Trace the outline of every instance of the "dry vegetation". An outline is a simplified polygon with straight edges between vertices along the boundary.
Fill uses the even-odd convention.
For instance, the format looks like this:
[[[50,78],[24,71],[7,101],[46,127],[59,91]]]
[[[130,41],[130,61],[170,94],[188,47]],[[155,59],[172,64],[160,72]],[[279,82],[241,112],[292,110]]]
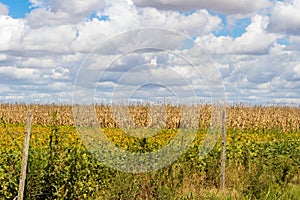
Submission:
[[[252,130],[260,130],[277,129],[286,132],[294,132],[300,129],[300,107],[274,106],[256,106],[235,105],[227,107],[227,129]],[[44,105],[8,104],[0,104],[0,116],[6,123],[19,124],[25,124],[28,110],[32,110],[33,116],[33,124],[51,124],[51,117],[55,111],[58,125],[63,125],[74,126],[74,120],[71,106],[67,105]],[[149,117],[150,107],[149,105],[135,105],[133,106],[129,106],[128,112],[135,123],[141,126],[148,126],[151,122],[151,118]],[[158,110],[163,107],[163,114],[165,118],[165,128],[175,128],[179,126],[182,106],[163,105],[165,106],[159,106]],[[117,126],[111,106],[105,105],[97,105],[96,110],[100,126],[104,128],[115,128]],[[198,105],[199,113],[199,121],[201,129],[205,129],[209,126],[211,115],[211,106],[207,105]]]

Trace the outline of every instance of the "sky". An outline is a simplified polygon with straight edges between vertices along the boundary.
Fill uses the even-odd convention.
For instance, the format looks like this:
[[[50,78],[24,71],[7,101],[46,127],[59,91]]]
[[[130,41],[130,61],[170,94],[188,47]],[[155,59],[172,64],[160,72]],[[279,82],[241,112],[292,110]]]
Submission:
[[[223,100],[223,91],[228,103],[264,104],[300,104],[300,0],[283,0],[279,1],[269,0],[191,0],[187,1],[177,0],[71,0],[0,0],[0,102],[50,103],[99,102],[110,102],[126,100],[149,101],[173,100],[180,101],[188,100],[204,102]]]

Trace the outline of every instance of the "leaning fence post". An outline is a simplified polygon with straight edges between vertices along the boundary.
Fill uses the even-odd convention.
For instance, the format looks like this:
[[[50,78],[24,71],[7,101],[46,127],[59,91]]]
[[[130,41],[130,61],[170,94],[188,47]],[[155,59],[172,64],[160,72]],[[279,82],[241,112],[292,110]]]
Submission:
[[[26,175],[27,166],[28,156],[29,144],[30,140],[31,122],[32,120],[31,111],[29,111],[26,125],[26,133],[24,141],[24,145],[23,152],[21,170],[21,174],[19,186],[18,200],[23,200],[24,194],[25,185]]]
[[[225,174],[226,158],[226,111],[223,111],[222,118],[222,145],[221,160],[221,164],[220,181],[220,188],[222,191],[225,187]]]

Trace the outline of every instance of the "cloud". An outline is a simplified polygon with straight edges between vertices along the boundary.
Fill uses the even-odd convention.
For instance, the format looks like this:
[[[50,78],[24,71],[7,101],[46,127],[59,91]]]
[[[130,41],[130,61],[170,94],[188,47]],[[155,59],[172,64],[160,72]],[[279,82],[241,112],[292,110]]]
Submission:
[[[150,74],[155,79],[177,91],[183,96],[191,95],[188,83],[195,89],[196,93],[209,100],[209,95],[206,80],[216,78],[218,73],[211,73],[212,64],[211,60],[203,58],[206,50],[219,70],[226,87],[227,97],[230,102],[246,101],[267,102],[279,101],[284,102],[299,100],[300,89],[299,54],[300,39],[298,29],[298,1],[278,1],[271,4],[267,0],[223,1],[203,1],[155,0],[151,1],[135,0],[133,5],[131,0],[126,1],[122,0],[107,1],[105,6],[102,0],[76,1],[42,0],[30,0],[32,4],[32,10],[25,18],[15,19],[6,15],[8,10],[1,11],[1,2],[0,4],[0,78],[1,100],[14,101],[29,101],[54,102],[71,101],[72,91],[77,72],[89,52],[104,41],[111,40],[102,50],[93,52],[86,61],[89,68],[81,81],[88,84],[82,86],[87,88],[91,85],[87,80],[97,81],[99,77],[97,73],[105,68],[102,64],[118,58],[120,52],[124,54],[116,62],[112,63],[103,78],[103,82],[98,83],[96,98],[109,100],[114,87],[119,86],[120,91],[139,90],[135,97],[144,97],[150,99],[154,91],[156,95],[171,94],[166,88],[149,86],[139,89],[135,87],[149,79]],[[120,33],[144,27],[153,27],[169,29],[181,32],[195,38],[195,42],[187,41],[182,37],[161,32],[152,33],[141,31],[129,34],[125,37],[120,36],[114,37]],[[226,27],[241,16],[246,18],[249,24],[238,37],[234,37],[225,31],[221,36],[214,35],[215,31]],[[175,53],[183,56],[191,61],[201,65],[202,77],[197,74],[194,69],[183,60],[177,57]],[[118,83],[119,78],[124,74],[138,65],[145,65],[144,70],[131,72],[122,81]],[[141,46],[150,48],[126,54],[126,50],[132,50]],[[171,52],[158,51],[152,48],[161,46]],[[197,49],[195,44],[200,44],[204,49]],[[178,11],[191,10],[193,12],[180,12]],[[283,37],[285,42],[280,41]]]
[[[8,57],[6,54],[0,54],[0,63],[3,62],[7,61]]]
[[[43,51],[55,53],[70,53],[71,51],[70,47],[73,41],[76,37],[76,30],[73,29],[72,26],[68,25],[61,25],[57,26],[44,26],[39,28],[33,29],[28,30],[23,38],[22,45],[23,43],[23,49],[25,49],[31,51]]]
[[[6,81],[11,82],[11,83],[15,81],[31,81],[39,79],[41,76],[40,72],[38,69],[26,68],[18,68],[14,66],[2,66],[1,68],[0,66],[1,81],[5,80]]]
[[[52,73],[51,78],[54,80],[60,80],[58,81],[65,80],[69,80],[70,76],[70,70],[66,68],[62,67],[56,67],[56,68],[52,70]]]
[[[7,16],[1,15],[3,16],[0,16],[0,42],[0,51],[4,51],[16,49],[22,41],[23,36],[26,29],[26,21],[23,19],[14,19],[8,16]]]
[[[25,57],[21,59],[16,59],[16,61],[15,63],[19,66],[21,66],[31,68],[40,68],[38,69],[45,68],[52,68],[56,66],[55,59],[54,61],[54,57],[47,57],[28,57],[30,58]],[[12,59],[11,57],[10,59]]]
[[[3,15],[8,15],[9,11],[8,7],[4,4],[0,2],[0,16]]]
[[[45,1],[43,0],[29,0],[29,1],[32,5],[30,6],[34,8],[38,7],[42,7],[45,3]]]
[[[287,1],[283,1],[285,2],[278,1],[275,5],[272,12],[270,19],[270,23],[268,26],[268,30],[272,32],[288,34],[295,35],[299,35],[300,33],[300,0],[291,0]]]
[[[88,16],[92,13],[101,10],[104,6],[104,1],[102,0],[73,0],[71,4],[70,1],[66,0],[50,0],[49,3],[50,7],[53,12],[56,12],[61,11],[66,13],[73,17],[77,17],[79,16],[84,17]]]
[[[138,9],[123,2],[120,2],[120,4],[116,3],[112,5],[103,12],[104,15],[110,16],[110,21],[102,21],[98,19],[95,19],[78,24],[77,29],[78,36],[72,45],[72,47],[78,51],[89,51],[96,45],[120,33],[139,28],[148,27],[160,27],[166,29],[170,29],[185,33],[190,36],[203,35],[211,32],[219,27],[221,23],[221,19],[217,16],[213,16],[205,10],[197,11],[188,16],[182,14],[178,12],[170,11],[159,11],[153,8],[138,8]],[[171,45],[177,45],[179,41],[173,40],[173,37],[166,38],[162,35],[140,36],[137,38],[134,34],[132,38],[124,38],[123,41],[130,45],[134,41],[136,43],[141,42],[147,38],[145,37],[152,37],[154,42],[158,43],[165,38],[169,43]],[[131,43],[127,42],[131,40]]]
[[[11,50],[16,50],[23,51],[22,54],[35,55],[39,55],[51,52],[58,53],[80,51],[90,51],[95,45],[99,44],[114,35],[121,32],[141,27],[159,27],[173,29],[183,32],[191,36],[206,34],[220,26],[221,20],[219,17],[210,15],[206,10],[197,11],[188,16],[172,11],[161,11],[151,8],[136,8],[123,1],[111,5],[103,11],[99,11],[102,5],[99,0],[93,0],[86,3],[77,0],[73,6],[74,10],[69,10],[66,1],[48,1],[49,7],[43,7],[46,1],[35,1],[33,6],[42,6],[35,9],[30,12],[25,19],[14,19],[7,16],[0,18],[1,25],[4,27],[0,33],[2,37],[0,50],[4,51]],[[110,16],[108,21],[103,21],[96,18],[90,20],[80,18],[97,9],[99,14]],[[157,35],[157,41],[162,40],[161,36]],[[128,42],[136,37],[131,39],[127,38]]]
[[[300,64],[297,64],[293,69],[294,73],[295,71],[296,76],[300,78]]]
[[[140,20],[141,26],[157,26],[161,27],[174,29],[179,31],[184,32],[189,35],[192,36],[200,35],[209,33],[218,28],[221,24],[221,20],[218,16],[213,16],[206,10],[198,10],[193,13],[189,15],[180,14],[179,12],[167,11],[159,11],[153,8],[146,8],[139,10]]]
[[[228,14],[243,14],[252,13],[264,8],[268,7],[271,3],[267,0],[242,0],[244,1],[236,0],[229,0],[225,1],[217,0],[192,0],[188,1],[176,0],[134,0],[135,5],[142,7],[154,7],[158,9],[167,10],[180,10],[178,11],[186,10],[207,9],[221,13]]]
[[[32,1],[34,7],[38,7],[33,10],[28,14],[26,18],[30,25],[36,27],[48,25],[76,24],[84,20],[89,19],[90,15],[103,9],[104,5],[104,0],[75,0],[71,3],[66,0],[50,0],[46,1]]]
[[[275,34],[269,33],[265,30],[268,24],[268,17],[259,15],[256,15],[251,18],[251,23],[246,27],[246,31],[239,37],[233,38],[230,36],[220,36],[218,37],[212,34],[201,36],[196,38],[196,42],[205,48],[209,53],[216,54],[266,54],[279,36]]]
[[[297,74],[300,52],[293,52],[282,49],[275,51],[267,53],[269,54],[257,55],[234,54],[228,55],[211,55],[214,61],[222,73],[228,100],[230,102],[238,102],[240,101],[245,102],[268,103],[291,103],[292,101],[295,103],[299,103],[300,80]]]
[[[288,48],[292,50],[300,50],[300,36],[298,35],[293,35],[289,37],[289,43],[290,43]]]

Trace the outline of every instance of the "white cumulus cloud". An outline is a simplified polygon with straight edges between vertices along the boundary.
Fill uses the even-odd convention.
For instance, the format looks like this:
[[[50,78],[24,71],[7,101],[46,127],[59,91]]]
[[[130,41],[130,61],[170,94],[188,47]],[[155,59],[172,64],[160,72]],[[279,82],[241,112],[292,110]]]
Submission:
[[[137,6],[146,7],[154,7],[159,9],[170,10],[188,10],[203,9],[207,9],[222,13],[229,14],[245,14],[255,12],[270,5],[270,2],[267,0],[228,0],[224,1],[220,0],[192,0],[188,1],[176,0],[132,0]]]
[[[218,0],[192,0],[188,1],[174,0],[116,0],[112,1],[102,0],[29,0],[32,4],[30,12],[23,18],[15,19],[9,15],[8,7],[0,2],[0,99],[6,101],[29,101],[52,102],[71,101],[73,85],[78,71],[85,60],[89,69],[85,72],[82,82],[87,87],[91,85],[90,80],[97,82],[99,70],[104,69],[103,63],[111,63],[110,67],[103,77],[103,82],[98,82],[99,101],[109,98],[120,77],[137,66],[146,66],[141,73],[137,70],[129,76],[127,81],[122,81],[128,85],[141,83],[151,76],[156,80],[162,80],[184,95],[189,95],[189,85],[195,86],[195,91],[208,98],[206,78],[212,84],[211,78],[216,78],[217,73],[211,70],[213,66],[212,61],[204,58],[206,54],[204,50],[209,54],[218,69],[225,84],[228,100],[232,102],[246,101],[267,102],[288,102],[300,99],[300,59],[299,0],[272,1],[266,0],[230,0],[224,1]],[[123,37],[118,34],[144,27],[153,27],[176,30],[192,37],[192,41],[185,41],[184,37],[158,32],[136,31]],[[177,54],[182,56],[197,64],[201,64],[202,80],[184,60],[179,58]],[[130,52],[139,46],[152,48],[163,47],[171,52],[166,52],[150,49]],[[85,59],[88,54],[95,46],[111,39],[104,48],[92,53]],[[149,87],[150,97],[154,89],[160,92],[167,88]],[[196,48],[197,43],[205,49]],[[144,94],[142,89],[137,95]],[[186,81],[180,80],[183,76]],[[117,58],[114,63],[110,62]]]
[[[75,24],[89,18],[92,14],[101,10],[104,6],[104,0],[73,0],[72,2],[65,0],[56,0],[40,1],[36,0],[32,2],[37,8],[30,12],[26,18],[31,25],[34,26],[55,25],[68,24],[70,23]]]
[[[15,80],[13,79],[20,80],[26,80],[31,81],[39,79],[41,74],[40,75],[40,71],[38,69],[26,68],[20,68],[13,66],[2,66],[4,67],[0,67],[0,75],[2,80]]]
[[[268,24],[268,17],[259,15],[256,15],[251,18],[251,23],[246,28],[246,30],[240,37],[234,38],[230,36],[220,36],[218,37],[213,34],[204,35],[197,38],[196,41],[205,48],[209,52],[215,54],[266,54],[269,49],[279,36],[275,34],[269,33],[265,30]]]
[[[270,18],[270,23],[268,27],[269,30],[273,32],[283,33],[295,35],[299,35],[300,33],[300,0],[288,0],[288,1],[281,2],[283,1],[278,1],[273,9],[272,14]]]
[[[6,16],[2,15],[4,16],[0,16],[0,51],[12,50],[17,48],[22,41],[23,36],[26,29],[26,21],[23,19],[16,19],[9,17],[11,16]]]
[[[8,7],[4,4],[0,2],[0,15],[8,15],[9,11]]]

